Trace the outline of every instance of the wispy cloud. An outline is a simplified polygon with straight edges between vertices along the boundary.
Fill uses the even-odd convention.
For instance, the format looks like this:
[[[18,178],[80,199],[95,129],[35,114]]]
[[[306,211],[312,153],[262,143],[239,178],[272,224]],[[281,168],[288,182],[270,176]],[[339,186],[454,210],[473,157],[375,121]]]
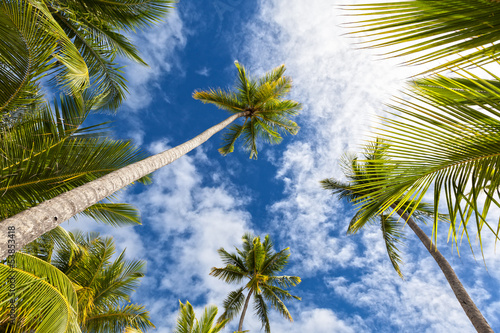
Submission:
[[[195,72],[199,75],[207,77],[210,75],[210,69],[206,67],[204,67],[196,71]]]
[[[125,70],[125,77],[127,77],[129,94],[125,103],[128,108],[134,111],[147,108],[152,101],[154,95],[162,89],[158,84],[159,80],[175,68],[179,68],[180,64],[177,56],[177,52],[185,47],[187,40],[182,19],[181,18],[178,9],[174,9],[166,18],[163,22],[148,30],[141,32],[134,36],[133,40],[138,49],[141,50],[141,56],[150,67],[146,67],[136,63],[129,62]]]

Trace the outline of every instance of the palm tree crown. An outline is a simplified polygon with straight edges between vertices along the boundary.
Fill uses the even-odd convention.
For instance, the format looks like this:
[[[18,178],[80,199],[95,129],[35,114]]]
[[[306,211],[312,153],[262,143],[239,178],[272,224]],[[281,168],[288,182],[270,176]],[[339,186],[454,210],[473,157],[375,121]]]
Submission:
[[[236,87],[236,91],[224,91],[220,89],[211,89],[207,91],[195,91],[192,97],[206,103],[211,103],[222,109],[234,114],[244,113],[245,120],[242,125],[232,124],[222,138],[225,143],[218,151],[224,155],[233,152],[235,141],[241,136],[244,142],[244,148],[250,152],[250,158],[257,158],[257,139],[259,138],[268,143],[277,144],[282,141],[282,134],[289,133],[295,135],[299,129],[298,125],[288,118],[298,114],[302,104],[292,100],[286,100],[282,98],[289,93],[292,86],[292,81],[290,77],[284,76],[285,69],[284,65],[279,66],[258,79],[254,79],[249,77],[244,66],[235,61],[238,72]]]
[[[242,331],[243,320],[251,297],[253,296],[255,313],[259,318],[266,333],[270,333],[270,326],[268,316],[268,303],[288,320],[292,321],[292,317],[282,300],[301,299],[297,296],[291,295],[287,289],[296,285],[302,281],[298,276],[281,276],[275,275],[282,271],[287,264],[290,253],[288,248],[275,252],[268,234],[262,243],[260,238],[247,233],[242,237],[243,243],[242,249],[236,248],[237,253],[230,253],[222,248],[218,250],[220,257],[227,266],[220,268],[213,267],[210,274],[223,280],[227,283],[240,283],[247,279],[246,285],[230,293],[224,302],[224,312],[219,319],[219,323],[226,319],[231,320],[241,311],[244,304],[240,319],[238,331]],[[245,290],[249,291],[245,297],[244,293]]]
[[[24,248],[25,252],[53,266],[70,280],[75,288],[77,297],[78,321],[83,333],[121,333],[129,329],[133,329],[137,332],[144,332],[154,327],[149,318],[149,312],[142,305],[130,303],[130,295],[139,284],[139,280],[144,276],[146,262],[138,260],[125,260],[125,250],[112,260],[116,250],[113,239],[109,237],[102,237],[97,233],[87,233],[75,232],[70,234],[71,240],[59,237],[58,242],[54,242],[54,237],[42,236]]]
[[[179,314],[177,320],[177,324],[176,328],[173,333],[217,333],[221,331],[224,327],[228,320],[224,320],[214,325],[215,320],[218,310],[216,306],[206,306],[202,316],[199,321],[196,319],[194,310],[192,306],[187,300],[185,304],[179,301],[180,307]]]

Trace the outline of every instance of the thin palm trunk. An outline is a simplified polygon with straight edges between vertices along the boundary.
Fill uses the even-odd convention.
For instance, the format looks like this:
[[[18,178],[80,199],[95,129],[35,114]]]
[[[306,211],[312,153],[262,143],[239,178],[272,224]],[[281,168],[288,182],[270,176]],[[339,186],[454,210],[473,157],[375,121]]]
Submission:
[[[477,332],[494,332],[473,301],[462,284],[451,266],[444,256],[439,252],[435,246],[433,247],[430,239],[416,223],[408,214],[404,213],[400,210],[396,212],[406,221],[408,225],[419,238],[439,266],[446,278],[450,286],[461,306]],[[390,206],[394,209],[396,207]]]
[[[242,327],[246,311],[248,307],[249,302],[253,289],[250,289],[249,293],[248,293],[240,319],[239,323],[238,332],[240,332],[242,331]]]
[[[9,254],[9,248],[17,251],[25,245],[79,213],[135,181],[176,160],[202,144],[215,134],[220,131],[240,117],[249,115],[251,111],[245,111],[233,115],[190,140],[180,145],[122,168],[93,181],[55,197],[29,209],[15,215],[0,222],[0,260],[6,258]]]

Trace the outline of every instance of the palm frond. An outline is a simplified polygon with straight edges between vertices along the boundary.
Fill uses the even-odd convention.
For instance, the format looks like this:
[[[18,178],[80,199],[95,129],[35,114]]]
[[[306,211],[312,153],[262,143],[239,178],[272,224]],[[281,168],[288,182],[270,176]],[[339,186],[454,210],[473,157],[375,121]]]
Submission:
[[[254,309],[257,315],[261,322],[262,326],[264,329],[266,333],[270,333],[271,332],[269,320],[268,315],[268,309],[266,303],[263,298],[261,294],[255,294],[254,297]]]
[[[468,64],[472,61],[482,65],[495,60],[498,56],[497,45],[499,26],[500,10],[495,2],[476,0],[413,0],[388,3],[383,3],[352,5],[343,7],[353,14],[364,18],[346,25],[353,30],[353,34],[369,38],[364,44],[372,48],[391,47],[395,50],[386,53],[387,56],[414,56],[407,64],[422,64],[448,57],[455,57],[434,67],[428,71],[443,70],[452,67]],[[365,15],[370,18],[364,20]]]
[[[223,314],[218,318],[217,322],[220,323],[225,320],[230,321],[240,312],[242,307],[245,300],[245,296],[243,293],[244,288],[243,287],[231,292],[230,292],[226,298],[223,302],[223,306],[224,310]]]
[[[387,252],[390,260],[394,268],[400,277],[404,280],[404,277],[399,267],[400,264],[402,264],[402,260],[398,246],[404,244],[405,239],[404,234],[402,230],[402,223],[393,218],[383,214],[380,217],[381,221],[380,225]]]
[[[179,314],[177,318],[177,322],[176,327],[173,333],[192,333],[196,323],[196,320],[194,310],[192,306],[188,301],[184,304],[179,300],[180,309]]]
[[[150,320],[149,313],[144,306],[135,304],[130,304],[119,307],[103,308],[96,308],[95,314],[90,314],[83,326],[88,332],[103,333],[120,333],[125,331],[125,329],[134,329],[140,332],[145,332],[150,329],[155,327]]]
[[[129,204],[121,203],[98,203],[88,208],[80,214],[91,218],[96,221],[115,226],[140,225],[140,212],[133,206]]]
[[[56,58],[62,65],[64,72],[60,75],[61,83],[73,93],[81,92],[89,83],[88,69],[83,59],[75,47],[50,15],[43,2],[20,1],[5,1],[0,6],[0,32],[3,37],[0,43],[0,60],[2,64],[0,68],[0,113],[16,113],[18,109],[22,109],[40,99],[40,95],[37,81],[47,73],[53,66],[52,57]]]
[[[498,150],[500,139],[499,104],[475,89],[467,90],[467,94],[475,97],[469,99],[470,105],[446,95],[455,93],[461,99],[466,95],[461,91],[448,90],[444,97],[440,90],[420,90],[407,92],[408,98],[398,100],[399,104],[391,106],[394,111],[401,112],[395,119],[387,119],[383,127],[377,132],[391,146],[386,155],[391,159],[382,163],[373,163],[367,171],[369,176],[382,171],[385,166],[389,165],[393,167],[393,176],[384,180],[380,178],[374,186],[363,185],[363,189],[371,191],[370,195],[373,199],[360,204],[365,214],[381,213],[394,205],[393,211],[403,208],[410,215],[416,210],[428,188],[434,187],[434,218],[433,225],[434,243],[437,239],[437,230],[439,218],[438,206],[444,196],[450,223],[450,231],[456,244],[461,234],[468,235],[468,223],[473,217],[481,245],[481,233],[484,226],[489,229],[498,237],[497,227],[486,221],[486,216],[491,205],[500,206],[497,190],[500,180],[496,175],[500,161],[500,154]],[[500,95],[493,87],[485,84],[493,92]],[[449,78],[444,89],[453,79]]]
[[[0,280],[8,282],[0,284],[0,316],[2,322],[8,321],[11,302],[14,306],[16,315],[15,322],[7,325],[12,328],[12,332],[23,332],[34,330],[45,332],[81,332],[77,320],[77,313],[78,309],[76,292],[71,281],[60,271],[46,262],[24,253],[18,253],[8,259],[15,262],[16,269],[0,263]]]

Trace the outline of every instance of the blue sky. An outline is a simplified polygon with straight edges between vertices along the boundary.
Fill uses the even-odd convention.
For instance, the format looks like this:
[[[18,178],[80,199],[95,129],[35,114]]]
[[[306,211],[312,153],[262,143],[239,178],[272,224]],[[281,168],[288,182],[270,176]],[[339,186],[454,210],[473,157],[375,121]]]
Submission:
[[[345,19],[333,0],[268,0],[264,1],[224,0],[181,0],[165,22],[133,37],[150,68],[129,64],[125,71],[131,95],[114,119],[113,134],[119,138],[133,138],[136,143],[152,153],[180,144],[227,117],[225,112],[191,99],[194,89],[231,86],[237,77],[233,61],[238,59],[255,76],[284,63],[295,84],[291,96],[305,106],[296,121],[302,127],[298,135],[286,137],[280,146],[261,146],[258,160],[249,160],[247,154],[240,150],[225,157],[219,156],[220,133],[201,147],[154,174],[154,184],[147,187],[136,185],[121,193],[122,200],[136,205],[142,212],[143,226],[116,229],[83,219],[69,222],[70,228],[99,231],[114,236],[120,249],[127,248],[127,257],[148,260],[148,271],[133,300],[148,307],[158,332],[171,332],[175,324],[179,300],[189,300],[199,312],[208,304],[221,305],[227,293],[234,288],[208,275],[211,267],[222,266],[216,249],[233,250],[247,230],[259,235],[270,234],[277,249],[291,247],[291,262],[285,274],[302,276],[303,282],[292,292],[302,297],[302,301],[288,304],[295,323],[289,323],[276,313],[271,313],[272,332],[473,332],[472,327],[435,263],[410,230],[406,230],[407,246],[403,248],[405,281],[400,279],[389,262],[379,229],[373,226],[354,236],[344,235],[353,210],[320,188],[319,180],[330,177],[343,178],[337,161],[345,151],[357,152],[379,115],[384,115],[384,106],[416,69],[398,66],[396,61],[377,58],[374,51],[356,49],[353,39],[340,35],[347,32],[339,26]],[[493,328],[500,331],[499,271],[492,241],[485,245],[486,270],[479,254],[476,262],[465,243],[461,248],[460,258],[446,243],[446,230],[442,227],[438,245]],[[258,333],[261,324],[251,315],[246,315],[244,328]],[[236,320],[228,327],[227,332],[235,330]],[[498,211],[491,210],[491,215],[498,216]]]

